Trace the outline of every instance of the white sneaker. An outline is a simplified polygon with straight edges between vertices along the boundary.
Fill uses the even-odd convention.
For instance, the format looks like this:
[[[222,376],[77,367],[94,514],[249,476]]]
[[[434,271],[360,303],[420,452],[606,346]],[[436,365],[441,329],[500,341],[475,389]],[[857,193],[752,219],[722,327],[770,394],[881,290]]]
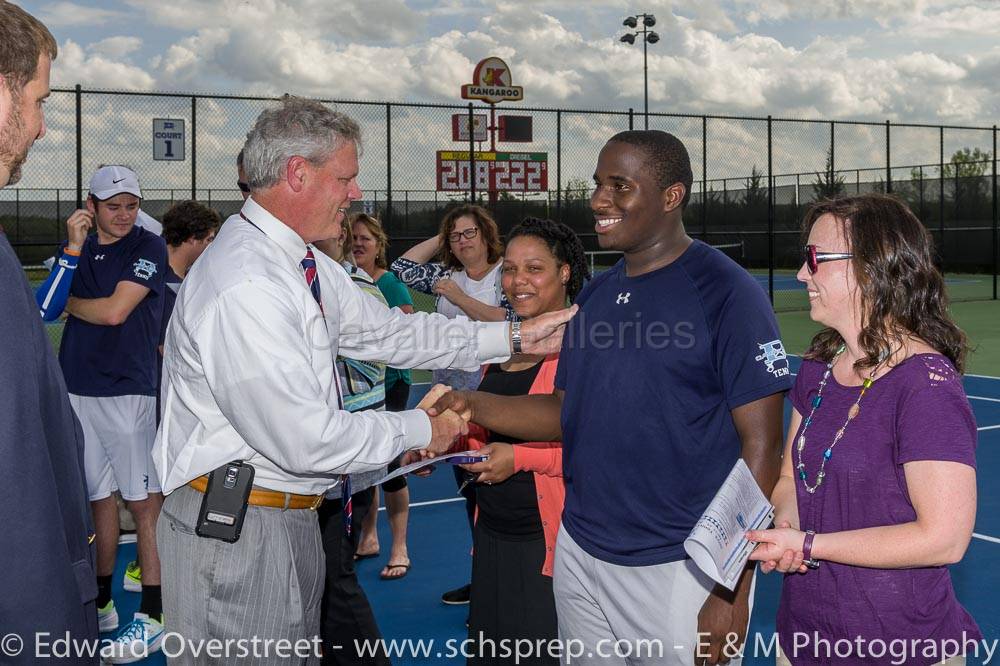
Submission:
[[[119,616],[112,600],[103,608],[98,609],[99,632],[103,633],[113,631],[117,629],[119,625]]]
[[[164,634],[164,627],[161,621],[154,620],[144,613],[136,612],[133,621],[124,627],[110,644],[102,648],[101,653],[104,662],[110,664],[122,664],[131,663],[141,660],[158,651]]]

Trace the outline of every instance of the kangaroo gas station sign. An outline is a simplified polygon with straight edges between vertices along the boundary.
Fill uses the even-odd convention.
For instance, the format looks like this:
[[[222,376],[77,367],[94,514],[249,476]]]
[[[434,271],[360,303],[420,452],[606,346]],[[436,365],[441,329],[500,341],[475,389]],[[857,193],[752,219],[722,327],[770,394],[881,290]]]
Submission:
[[[463,113],[452,116],[452,138],[465,144],[465,150],[437,150],[436,173],[437,191],[488,191],[493,202],[497,192],[540,192],[548,190],[547,169],[547,153],[530,151],[505,151],[496,147],[497,141],[505,142],[532,143],[532,116],[496,115],[496,104],[523,100],[523,87],[513,85],[510,69],[502,59],[492,56],[479,61],[473,73],[473,83],[461,86],[462,99],[483,101],[490,105],[490,115]],[[484,142],[488,136],[490,144],[489,149],[470,152],[470,142]]]
[[[513,86],[510,69],[504,61],[497,57],[488,57],[477,64],[473,74],[473,83],[461,86],[461,95],[463,99],[480,100],[490,104],[494,104],[504,101],[521,101],[523,97],[523,88],[519,86]]]

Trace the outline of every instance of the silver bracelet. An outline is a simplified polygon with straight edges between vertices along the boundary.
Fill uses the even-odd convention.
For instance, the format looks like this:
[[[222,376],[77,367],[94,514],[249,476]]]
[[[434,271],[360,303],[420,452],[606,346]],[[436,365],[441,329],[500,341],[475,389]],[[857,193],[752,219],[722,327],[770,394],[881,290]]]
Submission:
[[[511,322],[511,336],[512,350],[514,354],[518,354],[522,353],[521,320],[516,320]]]

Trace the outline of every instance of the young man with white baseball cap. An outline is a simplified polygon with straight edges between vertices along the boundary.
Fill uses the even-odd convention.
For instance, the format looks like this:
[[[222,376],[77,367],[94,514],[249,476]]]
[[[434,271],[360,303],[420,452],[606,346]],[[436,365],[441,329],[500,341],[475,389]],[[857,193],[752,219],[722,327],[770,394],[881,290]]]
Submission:
[[[118,489],[136,519],[138,556],[142,571],[142,599],[135,619],[121,631],[106,662],[117,663],[131,662],[136,654],[157,649],[163,630],[155,525],[163,499],[150,453],[156,433],[157,344],[163,307],[164,277],[168,261],[164,239],[135,224],[142,197],[137,174],[125,166],[110,165],[99,168],[91,179],[86,208],[75,211],[67,221],[67,237],[54,270],[36,294],[43,320],[54,320],[64,310],[69,314],[59,355],[71,402],[84,430],[84,461],[96,532],[99,623],[102,631],[116,630],[119,621],[111,596],[111,579],[114,569],[119,533],[118,510],[112,493]]]

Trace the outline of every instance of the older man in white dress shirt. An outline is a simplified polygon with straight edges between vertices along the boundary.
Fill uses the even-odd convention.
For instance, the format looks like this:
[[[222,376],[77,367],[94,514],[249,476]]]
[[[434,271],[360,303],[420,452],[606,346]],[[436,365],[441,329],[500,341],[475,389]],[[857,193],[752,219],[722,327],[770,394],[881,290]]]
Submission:
[[[347,413],[340,405],[335,360],[338,354],[359,359],[377,359],[399,368],[471,368],[509,356],[512,349],[541,354],[557,350],[569,311],[517,325],[451,320],[428,314],[403,315],[362,292],[338,266],[308,244],[334,235],[352,201],[362,196],[357,181],[360,132],[356,122],[315,102],[288,97],[280,107],[262,112],[244,146],[245,167],[252,194],[238,216],[231,217],[190,272],[179,293],[166,338],[162,393],[163,415],[153,454],[166,498],[158,528],[166,627],[192,641],[219,639],[232,645],[229,662],[288,663],[275,649],[275,640],[299,641],[298,661],[315,662],[323,579],[323,552],[314,507],[343,474],[379,468],[406,450],[443,451],[465,428],[465,422],[452,411],[430,418],[425,411]],[[239,540],[232,544],[194,534],[209,472],[235,459],[255,467],[254,487]],[[189,650],[176,660],[193,664],[198,658]]]

